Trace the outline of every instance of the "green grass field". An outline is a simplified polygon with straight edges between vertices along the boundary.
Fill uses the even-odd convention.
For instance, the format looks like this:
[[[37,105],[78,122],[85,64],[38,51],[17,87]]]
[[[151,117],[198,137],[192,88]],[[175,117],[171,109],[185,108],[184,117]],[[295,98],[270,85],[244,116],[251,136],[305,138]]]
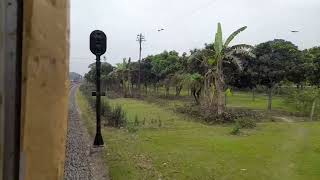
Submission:
[[[103,128],[103,135],[107,146],[105,156],[112,179],[119,180],[163,179],[226,180],[314,180],[320,179],[320,122],[283,123],[259,123],[255,130],[245,130],[243,136],[230,136],[231,126],[209,126],[198,122],[183,115],[175,113],[169,107],[132,99],[116,99],[109,100],[112,105],[119,104],[124,108],[130,121],[134,121],[136,115],[140,122],[145,121],[145,125],[140,125],[137,133],[130,133],[125,129]],[[77,97],[79,106],[82,112],[82,117],[86,124],[90,133],[94,133],[94,114],[82,95],[78,92]],[[255,104],[240,96],[229,97],[230,106],[246,106],[250,108],[265,108],[264,99],[257,98]],[[273,105],[282,107],[282,101],[280,97]]]
[[[227,98],[227,102],[228,106],[233,107],[241,107],[253,109],[259,109],[266,110],[267,108],[268,101],[267,97],[268,98],[266,94],[257,94],[255,95],[255,99],[253,102],[252,97],[253,96],[249,93],[243,92],[235,92],[233,95]],[[286,104],[284,98],[279,96],[274,96],[272,100],[272,108],[276,110],[292,112],[296,111],[295,110],[292,106]]]
[[[268,100],[268,98],[266,94],[262,93],[255,93],[255,99],[253,102],[252,97],[252,93],[250,92],[241,92],[237,91],[232,93],[232,95],[227,97],[227,106],[230,107],[236,107],[252,109],[265,110],[267,110]],[[272,99],[272,108],[273,110],[290,112],[296,112],[295,108],[291,105],[286,104],[285,99],[286,98],[276,95],[274,95]],[[180,95],[181,99],[185,99],[192,100],[192,97],[189,95],[188,90],[184,89],[183,88]],[[165,96],[165,91],[163,88],[159,88],[158,96],[159,95]],[[182,102],[179,100],[173,99],[169,100],[173,103],[178,104]],[[172,87],[170,92],[171,96],[174,96],[174,92]],[[151,91],[150,89],[149,96],[153,93],[152,89]],[[166,104],[169,102],[165,102]],[[168,101],[168,99],[167,100],[164,101]]]

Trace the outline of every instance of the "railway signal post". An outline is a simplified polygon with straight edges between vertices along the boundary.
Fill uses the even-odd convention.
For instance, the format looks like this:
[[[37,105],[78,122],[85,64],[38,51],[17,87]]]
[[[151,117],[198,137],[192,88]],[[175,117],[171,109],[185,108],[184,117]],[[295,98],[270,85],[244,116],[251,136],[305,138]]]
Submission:
[[[96,133],[94,141],[94,146],[103,146],[104,144],[101,132],[101,96],[105,96],[105,95],[104,91],[103,93],[101,92],[100,83],[100,74],[101,64],[100,57],[106,52],[107,44],[107,38],[104,32],[99,30],[94,30],[90,35],[90,50],[96,57],[96,92],[92,92],[92,96],[96,96]]]

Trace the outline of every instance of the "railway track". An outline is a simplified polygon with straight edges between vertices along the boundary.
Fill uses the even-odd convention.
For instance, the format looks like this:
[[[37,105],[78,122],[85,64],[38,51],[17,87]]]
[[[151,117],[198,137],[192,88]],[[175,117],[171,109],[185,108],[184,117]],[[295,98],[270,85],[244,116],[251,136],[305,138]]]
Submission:
[[[69,98],[69,108],[68,127],[66,149],[66,154],[64,174],[65,174],[64,180],[109,180],[108,171],[102,157],[101,153],[102,149],[93,149],[91,145],[92,145],[92,137],[90,137],[82,121],[81,122],[79,111],[76,102],[76,94],[77,90],[80,85],[79,83],[71,83],[69,90],[70,91]]]
[[[78,85],[76,84],[70,84],[69,105],[68,129],[67,136],[66,151],[65,168],[64,172],[65,176],[64,180],[89,180],[93,179],[93,174],[90,167],[90,162],[89,158],[90,146],[86,140],[85,136],[86,136],[84,129],[80,123],[80,119],[75,100],[75,96]]]

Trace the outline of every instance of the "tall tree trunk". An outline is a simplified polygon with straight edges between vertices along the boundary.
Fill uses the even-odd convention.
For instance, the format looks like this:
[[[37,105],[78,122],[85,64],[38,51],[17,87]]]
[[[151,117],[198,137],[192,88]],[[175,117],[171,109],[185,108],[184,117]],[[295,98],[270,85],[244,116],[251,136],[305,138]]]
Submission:
[[[224,102],[225,108],[227,105],[227,94],[225,92],[225,94],[224,97],[225,95]]]
[[[170,86],[165,86],[165,96],[169,96],[170,90]]]
[[[217,98],[217,111],[218,115],[220,115],[225,111],[225,107],[224,90],[223,92],[224,86],[224,80],[222,68],[222,60],[223,59],[219,60],[217,64],[217,68],[215,78],[215,82]]]
[[[311,110],[310,115],[310,121],[313,121],[314,113],[316,105],[316,97],[313,101]]]
[[[255,101],[255,88],[252,88],[252,101]]]
[[[272,109],[272,87],[269,87],[268,90],[268,110],[271,111]]]
[[[128,75],[127,73],[128,79],[128,86],[127,84],[128,88],[128,95],[129,97],[133,97],[131,85],[130,87],[131,83],[132,85],[131,80],[131,66],[130,68],[131,62],[131,58],[129,58],[127,66],[127,71]]]
[[[148,86],[146,82],[145,84],[145,93],[147,96],[148,92]]]
[[[197,93],[196,88],[191,88],[190,90],[193,97],[194,97],[195,101],[196,104],[200,104],[199,99],[199,97]]]
[[[178,86],[176,86],[176,96],[180,96],[181,90],[182,90],[182,86],[180,85]]]
[[[127,89],[126,85],[124,72],[122,72],[122,77],[123,81],[122,79],[123,93],[125,99],[127,96]]]

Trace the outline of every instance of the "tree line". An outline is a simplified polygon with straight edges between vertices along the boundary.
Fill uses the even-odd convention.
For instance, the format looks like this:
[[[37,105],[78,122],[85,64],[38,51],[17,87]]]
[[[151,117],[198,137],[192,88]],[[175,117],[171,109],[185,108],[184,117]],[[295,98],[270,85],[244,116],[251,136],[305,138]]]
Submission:
[[[219,114],[223,113],[225,108],[224,98],[226,92],[233,88],[245,89],[249,89],[254,92],[257,86],[264,86],[268,96],[268,109],[271,110],[273,89],[284,84],[286,84],[301,89],[307,86],[320,87],[320,47],[315,47],[303,50],[299,50],[297,46],[291,42],[281,39],[277,39],[261,43],[255,46],[244,44],[230,46],[231,42],[236,36],[248,27],[243,27],[232,33],[224,42],[222,37],[222,29],[219,22],[214,42],[205,44],[203,48],[190,50],[190,52],[180,54],[175,51],[167,51],[154,55],[150,55],[142,59],[140,63],[131,61],[131,58],[124,58],[122,63],[119,63],[114,66],[106,62],[102,63],[101,82],[103,87],[117,92],[121,92],[126,97],[133,97],[135,94],[142,95],[141,85],[146,92],[151,88],[156,92],[161,88],[165,89],[166,95],[169,95],[170,89],[174,88],[176,96],[179,96],[183,88],[188,89],[197,104],[203,104],[214,109]],[[89,65],[90,71],[84,76],[87,81],[93,83],[95,82],[95,64]],[[142,75],[139,82],[139,73]]]

